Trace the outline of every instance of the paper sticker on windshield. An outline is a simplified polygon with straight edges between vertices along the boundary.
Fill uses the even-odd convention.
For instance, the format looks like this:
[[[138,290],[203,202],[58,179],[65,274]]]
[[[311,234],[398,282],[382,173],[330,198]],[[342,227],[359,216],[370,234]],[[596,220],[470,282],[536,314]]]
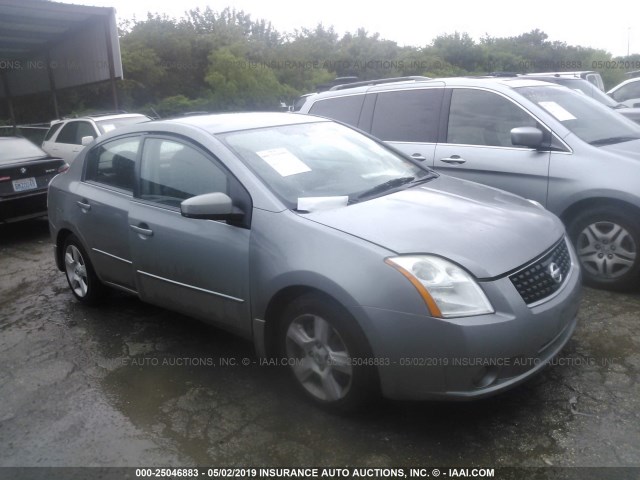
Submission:
[[[545,109],[557,119],[561,121],[573,120],[577,118],[574,116],[564,108],[555,102],[551,101],[543,101],[538,104]]]
[[[258,155],[283,177],[311,171],[311,170],[307,165],[285,148],[274,148],[257,152]]]

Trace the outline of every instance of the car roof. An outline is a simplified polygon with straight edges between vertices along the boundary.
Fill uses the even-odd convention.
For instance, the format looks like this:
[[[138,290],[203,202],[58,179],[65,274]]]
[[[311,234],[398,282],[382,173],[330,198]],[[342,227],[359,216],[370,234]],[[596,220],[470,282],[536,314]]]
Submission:
[[[417,80],[402,82],[378,83],[374,85],[357,86],[350,89],[347,84],[343,89],[319,93],[313,98],[316,100],[346,95],[350,95],[368,92],[417,88],[428,86],[467,86],[471,87],[486,86],[492,86],[502,90],[504,87],[511,88],[541,86],[549,86],[549,83],[539,79],[518,77],[497,77],[493,76],[479,77],[470,77],[453,77],[433,79]]]
[[[103,114],[93,114],[52,120],[49,126],[53,126],[65,122],[82,120],[86,120],[90,119],[96,121],[111,120],[116,119],[127,118],[146,117],[146,115],[137,113],[107,113]]]
[[[155,121],[152,124],[159,125],[167,123],[174,124],[183,124],[198,127],[212,134],[224,133],[233,131],[254,129],[267,127],[320,122],[329,120],[318,117],[293,113],[263,112],[244,112],[240,113],[231,113],[204,115]],[[149,125],[149,122],[143,125]]]

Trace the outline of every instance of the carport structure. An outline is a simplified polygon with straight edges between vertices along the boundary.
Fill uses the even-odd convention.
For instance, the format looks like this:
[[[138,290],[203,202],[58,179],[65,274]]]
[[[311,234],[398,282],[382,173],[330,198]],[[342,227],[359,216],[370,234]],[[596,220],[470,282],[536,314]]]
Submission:
[[[110,81],[114,109],[118,110],[116,79],[122,78],[122,66],[115,14],[115,9],[66,4],[41,0],[0,0],[0,98],[7,103],[9,115],[15,127],[14,98],[22,96],[49,92],[56,117],[59,117],[57,90]]]

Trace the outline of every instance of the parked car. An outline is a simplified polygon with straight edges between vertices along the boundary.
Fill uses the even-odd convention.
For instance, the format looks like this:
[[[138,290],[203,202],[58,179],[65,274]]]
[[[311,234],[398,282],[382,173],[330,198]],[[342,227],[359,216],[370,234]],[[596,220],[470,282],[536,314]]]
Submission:
[[[599,89],[593,84],[580,78],[573,78],[556,75],[548,76],[544,76],[537,74],[533,75],[532,74],[522,75],[524,77],[534,77],[538,80],[559,84],[584,94],[593,99],[614,110],[637,123],[640,123],[640,108],[631,108],[624,104],[616,101]]]
[[[624,81],[612,88],[606,93],[616,101],[624,104],[629,107],[640,108],[640,77],[635,77]]]
[[[640,125],[568,88],[531,79],[519,78],[454,78],[336,89],[309,98],[300,111],[332,118],[356,126],[442,173],[500,188],[539,202],[562,219],[578,252],[586,281],[591,285],[603,288],[624,289],[636,287],[640,271]]]
[[[96,138],[119,127],[142,122],[149,121],[149,117],[141,114],[128,114],[119,113],[115,114],[101,114],[53,121],[42,143],[42,149],[51,154],[60,157],[70,164],[84,147]]]
[[[46,215],[47,211],[47,188],[50,180],[67,167],[66,163],[61,159],[50,156],[28,140],[20,137],[0,137],[0,223],[19,221]]]
[[[599,72],[593,71],[575,71],[571,72],[551,72],[531,73],[526,75],[533,76],[552,76],[564,78],[569,78],[582,79],[590,83],[599,89],[599,90],[604,92],[604,82]]]
[[[222,326],[253,341],[260,356],[271,356],[288,368],[299,388],[319,404],[348,409],[380,390],[385,397],[400,399],[451,398],[471,399],[495,394],[527,380],[557,354],[573,334],[579,300],[580,272],[575,254],[559,219],[538,205],[505,192],[445,176],[344,125],[316,117],[289,113],[256,113],[188,117],[127,127],[100,138],[77,158],[68,172],[55,178],[50,185],[49,221],[58,269],[65,272],[73,295],[82,302],[94,303],[107,285],[135,294],[143,300]]]

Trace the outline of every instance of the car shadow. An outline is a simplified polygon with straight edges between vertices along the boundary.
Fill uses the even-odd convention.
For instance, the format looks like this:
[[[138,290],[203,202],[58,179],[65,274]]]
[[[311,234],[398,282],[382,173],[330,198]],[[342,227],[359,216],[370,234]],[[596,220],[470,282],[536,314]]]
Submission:
[[[0,246],[5,247],[9,247],[33,241],[46,240],[49,235],[48,221],[46,217],[38,218],[17,222],[0,224]]]

